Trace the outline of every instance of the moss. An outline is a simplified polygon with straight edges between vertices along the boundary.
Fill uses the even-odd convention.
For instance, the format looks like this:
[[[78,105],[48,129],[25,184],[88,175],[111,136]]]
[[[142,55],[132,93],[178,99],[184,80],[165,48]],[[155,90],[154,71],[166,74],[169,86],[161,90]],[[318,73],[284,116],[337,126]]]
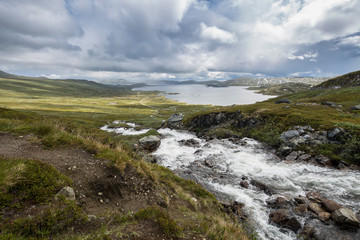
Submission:
[[[0,196],[0,204],[1,208],[21,209],[30,204],[34,204],[46,202],[58,192],[63,186],[71,184],[71,180],[58,172],[55,168],[39,161],[33,160],[10,160],[0,159],[0,162],[13,161],[18,162],[17,165],[24,164],[24,165],[21,175],[14,178],[13,183],[2,187],[2,193]],[[9,166],[5,167],[3,163],[1,165],[1,172],[7,171],[8,178],[11,178],[10,174],[15,174]]]

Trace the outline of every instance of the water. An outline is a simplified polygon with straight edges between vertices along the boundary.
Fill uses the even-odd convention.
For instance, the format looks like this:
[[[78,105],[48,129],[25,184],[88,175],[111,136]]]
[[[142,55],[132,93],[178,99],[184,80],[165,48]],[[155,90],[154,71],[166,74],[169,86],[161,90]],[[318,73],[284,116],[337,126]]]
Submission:
[[[109,132],[114,132],[121,135],[140,135],[145,133],[149,131],[151,129],[143,129],[139,130],[133,129],[138,126],[134,123],[119,121],[114,121],[113,124],[117,124],[122,123],[127,125],[129,127],[119,127],[117,128],[109,127],[109,125],[106,125],[100,128],[102,130]]]
[[[356,213],[360,208],[360,180],[359,173],[354,171],[343,171],[315,166],[307,164],[280,162],[270,153],[265,150],[260,143],[251,139],[245,139],[246,144],[242,145],[232,143],[228,140],[212,140],[207,142],[188,132],[166,129],[158,130],[164,137],[158,150],[152,154],[157,157],[159,164],[169,168],[183,176],[189,174],[188,178],[194,179],[200,183],[219,198],[245,203],[245,210],[249,218],[249,222],[253,224],[257,231],[260,239],[292,240],[297,238],[293,232],[281,231],[276,227],[268,223],[270,210],[266,207],[266,200],[270,197],[263,192],[251,187],[247,189],[240,186],[242,178],[257,180],[263,183],[278,194],[294,197],[300,195],[304,196],[309,191],[317,191],[326,197],[352,209]],[[194,139],[200,142],[198,147],[184,146],[178,142],[184,139]],[[211,168],[207,167],[203,164],[204,160],[210,158],[214,159],[215,166]],[[303,224],[304,219],[300,219]]]
[[[248,87],[239,86],[221,87],[209,87],[202,85],[192,84],[194,85],[169,85],[149,86],[141,88],[136,88],[132,90],[137,91],[139,90],[144,91],[154,91],[154,90],[166,92],[165,96],[170,99],[191,104],[214,105],[219,105],[224,106],[236,104],[238,105],[251,104],[269,99],[275,96],[271,96],[259,94],[254,91],[245,89]]]

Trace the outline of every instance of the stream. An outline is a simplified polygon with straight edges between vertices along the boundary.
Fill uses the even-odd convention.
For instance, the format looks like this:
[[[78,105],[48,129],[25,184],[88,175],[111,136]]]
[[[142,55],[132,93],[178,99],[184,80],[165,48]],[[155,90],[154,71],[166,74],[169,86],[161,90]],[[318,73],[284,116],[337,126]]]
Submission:
[[[296,239],[296,233],[282,229],[268,223],[270,210],[266,205],[266,201],[270,196],[251,185],[247,188],[241,187],[240,182],[244,180],[255,180],[266,184],[273,194],[287,196],[291,198],[300,195],[304,196],[309,191],[316,191],[324,196],[352,209],[356,213],[360,208],[360,177],[358,172],[348,170],[344,171],[299,163],[289,163],[282,161],[268,151],[258,142],[252,139],[243,139],[240,144],[226,140],[215,140],[206,141],[197,137],[190,132],[167,129],[158,129],[163,136],[160,147],[153,154],[158,164],[169,168],[184,178],[192,179],[199,183],[221,200],[226,201],[237,201],[245,204],[244,210],[248,217],[248,221],[256,230],[260,239],[266,239],[289,240]],[[191,139],[197,143],[185,145],[179,141],[184,140],[183,142]],[[306,220],[299,217],[301,224]]]

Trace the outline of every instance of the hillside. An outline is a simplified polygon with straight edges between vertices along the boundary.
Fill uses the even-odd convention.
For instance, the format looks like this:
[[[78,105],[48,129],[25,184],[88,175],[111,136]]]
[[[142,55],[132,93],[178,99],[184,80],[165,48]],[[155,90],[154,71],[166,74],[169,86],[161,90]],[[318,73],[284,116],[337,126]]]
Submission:
[[[223,207],[214,196],[192,181],[181,179],[165,168],[144,160],[148,153],[136,148],[139,138],[156,133],[153,129],[139,136],[121,136],[100,130],[100,126],[115,120],[122,120],[136,122],[140,128],[159,127],[161,120],[168,118],[175,110],[190,114],[210,108],[205,106],[193,106],[170,101],[153,93],[132,93],[120,88],[106,86],[88,81],[66,80],[54,80],[42,78],[31,78],[2,74],[0,81],[1,94],[0,101],[0,239],[204,239],[249,239],[242,225],[232,216],[222,211]]]
[[[353,72],[334,78],[333,78],[318,85],[313,88],[315,89],[334,89],[346,87],[353,87],[360,86],[360,71],[355,71],[357,72]]]

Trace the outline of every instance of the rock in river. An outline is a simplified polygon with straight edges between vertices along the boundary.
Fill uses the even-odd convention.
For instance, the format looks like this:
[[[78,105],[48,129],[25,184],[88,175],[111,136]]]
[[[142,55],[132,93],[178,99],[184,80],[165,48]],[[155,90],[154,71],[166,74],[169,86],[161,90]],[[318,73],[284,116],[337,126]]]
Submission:
[[[159,137],[154,135],[150,135],[152,136],[147,136],[140,139],[139,142],[140,146],[144,149],[146,150],[153,151],[157,149],[160,145],[161,142]]]

